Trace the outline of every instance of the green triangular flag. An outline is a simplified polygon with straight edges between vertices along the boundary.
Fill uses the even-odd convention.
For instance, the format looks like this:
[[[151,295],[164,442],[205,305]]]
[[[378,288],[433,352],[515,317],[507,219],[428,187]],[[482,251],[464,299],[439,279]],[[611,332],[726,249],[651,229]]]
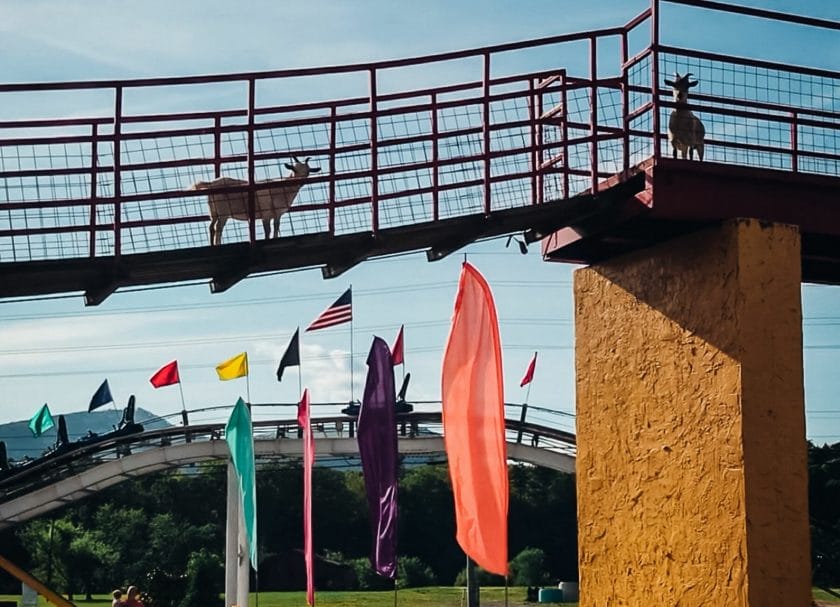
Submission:
[[[44,404],[34,416],[29,421],[28,427],[32,432],[34,437],[38,437],[44,432],[54,427],[55,424],[47,404]]]

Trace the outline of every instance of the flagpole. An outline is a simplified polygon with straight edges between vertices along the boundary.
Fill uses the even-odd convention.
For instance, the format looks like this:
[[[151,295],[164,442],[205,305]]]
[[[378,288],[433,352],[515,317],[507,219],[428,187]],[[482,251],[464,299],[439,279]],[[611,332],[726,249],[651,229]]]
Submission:
[[[302,376],[301,367],[302,366],[298,365],[298,381],[299,387],[298,394],[302,394]]]
[[[182,385],[179,377],[179,382],[178,382],[181,401],[182,403],[182,418],[185,426],[187,423],[188,422],[186,413],[187,413]]]
[[[299,333],[300,327],[298,326],[296,330],[296,334],[298,335],[298,344],[297,342],[298,354],[297,356],[298,360],[298,366],[297,364],[298,372],[298,386],[299,384],[298,395],[302,394],[303,389],[302,388],[302,369],[300,351],[301,350]]]
[[[350,403],[352,404],[354,401],[354,382],[353,373],[354,351],[353,341],[354,325],[354,321],[351,306],[351,317],[350,322],[351,326],[350,339],[350,384],[351,392]],[[352,284],[350,284],[349,288],[351,292],[351,303],[352,301]]]
[[[112,406],[115,412],[119,414],[119,410],[118,410],[115,402],[112,397],[111,403],[112,401]],[[118,420],[118,424],[120,423]]]

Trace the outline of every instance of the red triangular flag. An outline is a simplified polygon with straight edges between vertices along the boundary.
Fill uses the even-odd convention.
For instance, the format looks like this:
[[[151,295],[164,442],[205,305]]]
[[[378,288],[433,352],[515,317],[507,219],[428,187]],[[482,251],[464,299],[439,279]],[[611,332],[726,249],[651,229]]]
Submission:
[[[404,364],[404,325],[402,325],[391,349],[392,358],[392,362],[394,366],[401,364]]]
[[[154,388],[158,388],[178,383],[180,382],[177,361],[176,359],[164,366],[155,373],[149,380]]]
[[[537,357],[537,352],[535,352],[530,362],[526,372],[522,379],[520,383],[520,387],[523,387],[531,382],[533,378],[534,374]]]

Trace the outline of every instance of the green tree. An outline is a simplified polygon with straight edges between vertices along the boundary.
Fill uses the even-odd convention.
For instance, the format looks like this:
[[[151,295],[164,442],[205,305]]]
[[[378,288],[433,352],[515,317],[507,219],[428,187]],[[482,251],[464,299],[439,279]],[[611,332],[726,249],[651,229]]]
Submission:
[[[489,572],[479,566],[475,566],[475,579],[479,586],[505,586],[505,579],[503,576]],[[453,585],[456,586],[467,586],[467,573],[466,566],[458,572]]]
[[[840,586],[840,512],[836,506],[840,501],[840,442],[832,445],[817,446],[809,444],[808,453],[809,475],[809,500],[811,527],[812,575],[814,584],[825,588]]]
[[[148,536],[145,543],[146,553],[143,560],[146,571],[158,568],[174,576],[182,576],[186,570],[189,560],[192,553],[203,549],[209,551],[214,548],[218,551],[221,546],[214,541],[216,530],[213,524],[196,525],[191,524],[172,513],[165,512],[153,516],[148,527]]]
[[[123,508],[112,501],[99,506],[93,517],[92,525],[99,532],[112,564],[107,571],[112,579],[104,579],[101,588],[124,586],[137,583],[145,577],[147,556],[148,518],[146,512],[139,508]]]
[[[405,471],[400,481],[399,494],[399,553],[415,557],[430,565],[439,583],[452,583],[460,568],[464,567],[465,557],[455,539],[454,503],[449,478],[448,469],[444,466],[421,466]]]
[[[521,551],[510,563],[510,576],[512,585],[519,586],[541,586],[549,581],[548,574],[546,567],[546,554],[542,549],[529,547]]]
[[[398,573],[396,581],[397,588],[406,588],[432,586],[436,585],[437,583],[434,573],[430,567],[415,556],[398,557]]]
[[[79,530],[70,519],[66,518],[50,520],[46,519],[33,521],[21,529],[18,535],[24,547],[32,557],[34,575],[44,580],[49,585],[54,585],[72,596],[73,588],[71,587],[66,565],[68,561],[70,543]]]
[[[516,464],[509,467],[510,488],[509,553],[516,554],[528,547],[537,547],[543,549],[546,555],[546,568],[551,579],[577,580],[577,529],[575,476],[556,471],[524,464]]]
[[[359,590],[384,590],[393,588],[394,582],[377,574],[371,565],[369,557],[361,557],[350,560],[349,563],[352,566],[355,573]]]
[[[42,579],[49,585],[56,585],[66,593],[71,600],[76,593],[83,590],[88,598],[93,591],[95,572],[108,562],[107,554],[108,550],[97,534],[79,526],[68,515],[60,519],[51,520],[37,520],[22,528],[19,535],[23,544],[32,556],[34,564],[33,573]]]
[[[99,538],[99,534],[94,531],[78,529],[77,535],[71,539],[66,553],[65,570],[70,589],[77,588],[84,591],[86,600],[91,602],[93,593],[96,589],[97,573],[109,567],[113,564],[107,545]]]
[[[224,567],[222,559],[205,548],[191,554],[186,568],[186,587],[183,599],[177,607],[216,607],[222,604],[220,595],[223,591]]]

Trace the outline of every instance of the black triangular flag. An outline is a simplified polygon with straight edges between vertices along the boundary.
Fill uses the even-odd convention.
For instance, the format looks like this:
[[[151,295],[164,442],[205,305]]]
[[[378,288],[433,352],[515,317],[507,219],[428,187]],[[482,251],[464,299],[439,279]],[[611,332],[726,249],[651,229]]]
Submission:
[[[276,373],[278,381],[282,381],[282,376],[284,371],[287,367],[300,365],[299,344],[299,327],[294,334],[283,355],[280,362]]]
[[[92,397],[90,401],[88,411],[90,412],[97,408],[109,403],[113,401],[108,382],[106,378]]]

